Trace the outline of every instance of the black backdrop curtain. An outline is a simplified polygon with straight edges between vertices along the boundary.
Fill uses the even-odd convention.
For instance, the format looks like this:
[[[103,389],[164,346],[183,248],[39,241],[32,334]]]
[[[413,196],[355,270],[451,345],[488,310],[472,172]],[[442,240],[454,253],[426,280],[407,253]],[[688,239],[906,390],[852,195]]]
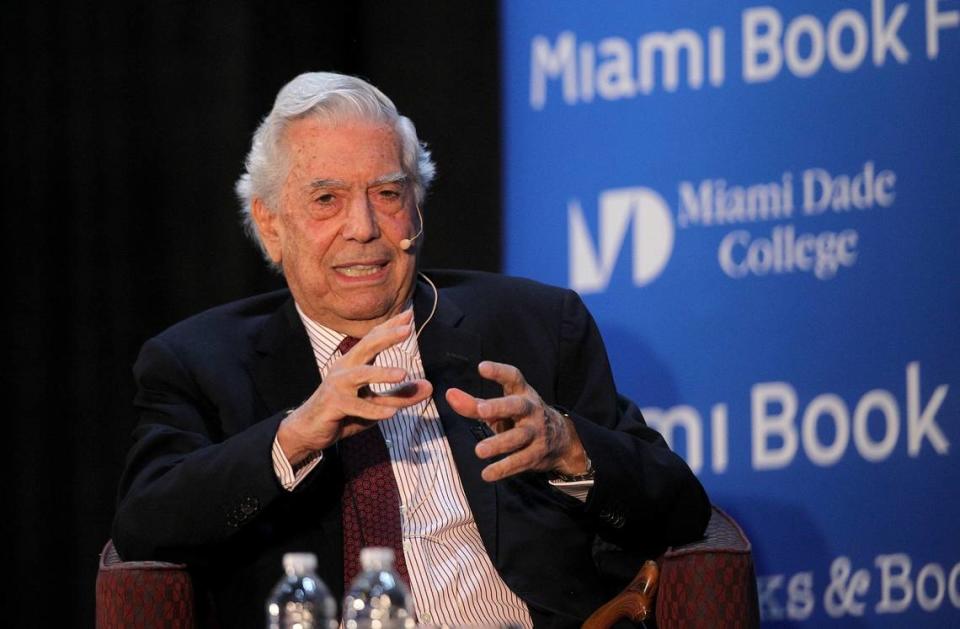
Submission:
[[[4,562],[13,585],[4,588],[6,626],[93,626],[94,575],[100,548],[108,536],[116,487],[133,420],[130,368],[141,343],[152,334],[200,309],[281,285],[242,234],[232,190],[253,130],[282,84],[301,71],[327,69],[362,75],[384,90],[416,124],[438,162],[438,179],[426,205],[424,265],[500,269],[499,109],[497,3],[492,1],[216,2],[166,1],[80,5],[34,2],[3,9],[2,22],[3,227],[12,292],[6,327],[7,434],[12,436],[3,458],[14,488],[6,500],[8,532],[2,541],[13,562]]]

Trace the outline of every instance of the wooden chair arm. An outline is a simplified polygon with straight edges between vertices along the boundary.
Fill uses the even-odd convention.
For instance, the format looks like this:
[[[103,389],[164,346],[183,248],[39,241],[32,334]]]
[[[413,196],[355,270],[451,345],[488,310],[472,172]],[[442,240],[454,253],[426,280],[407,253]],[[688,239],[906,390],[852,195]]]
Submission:
[[[622,618],[629,618],[633,623],[638,623],[646,619],[653,609],[653,603],[656,593],[659,577],[659,568],[654,561],[648,560],[643,565],[638,573],[626,588],[613,599],[595,611],[582,625],[583,629],[607,629]]]

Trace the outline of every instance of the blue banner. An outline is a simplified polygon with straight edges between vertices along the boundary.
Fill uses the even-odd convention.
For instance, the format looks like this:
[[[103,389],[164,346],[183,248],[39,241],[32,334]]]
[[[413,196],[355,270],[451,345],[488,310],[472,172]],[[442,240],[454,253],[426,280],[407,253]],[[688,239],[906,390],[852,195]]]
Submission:
[[[763,622],[770,624],[849,627],[960,626],[960,469],[955,452],[960,433],[960,0],[770,2],[603,2],[503,1],[505,168],[505,271],[573,288],[582,295],[601,326],[620,389],[634,399],[696,471],[715,501],[741,522],[754,544]]]

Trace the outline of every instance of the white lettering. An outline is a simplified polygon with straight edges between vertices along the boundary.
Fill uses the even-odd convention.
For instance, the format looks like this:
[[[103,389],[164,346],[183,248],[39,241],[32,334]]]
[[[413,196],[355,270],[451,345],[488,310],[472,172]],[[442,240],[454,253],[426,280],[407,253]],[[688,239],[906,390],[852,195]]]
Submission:
[[[917,601],[921,608],[929,612],[937,610],[940,606],[945,595],[946,587],[946,578],[942,567],[935,563],[929,563],[922,568],[917,575],[916,588],[916,595]],[[933,579],[934,589],[934,593],[932,596],[928,595],[927,590],[926,583],[929,579]]]
[[[876,613],[880,614],[889,613],[900,613],[907,609],[912,601],[913,593],[913,587],[910,579],[911,563],[909,556],[903,553],[878,555],[873,562],[881,571],[881,597],[875,608]],[[899,597],[894,598],[894,589],[901,593]]]
[[[790,218],[793,212],[793,176],[788,172],[783,174],[780,182],[761,183],[745,186],[736,185],[728,187],[725,179],[703,180],[696,187],[690,182],[683,181],[679,185],[678,225],[683,228],[694,225],[730,224],[778,220]]]
[[[796,392],[792,386],[784,382],[768,382],[754,385],[751,389],[752,457],[752,463],[754,470],[784,468],[794,459],[798,445],[798,438],[793,421],[796,415],[798,406]],[[771,437],[778,439],[781,443],[780,447],[771,446],[769,442]],[[779,413],[770,409],[771,406],[779,407]]]
[[[819,168],[811,168],[804,171],[802,176],[803,184],[803,208],[806,214],[818,214],[823,212],[829,205],[829,196],[831,188],[832,180],[829,173],[823,169]],[[819,195],[817,193],[818,189],[822,191]]]
[[[799,77],[809,77],[816,73],[822,64],[825,52],[823,27],[813,15],[801,15],[791,21],[786,31],[784,39],[784,49],[787,66],[793,74]],[[800,41],[803,36],[807,36],[810,41],[810,51],[807,57],[803,58],[800,53]]]
[[[946,455],[949,448],[949,442],[940,427],[936,422],[936,414],[943,402],[949,387],[945,384],[940,385],[936,388],[921,412],[920,405],[920,363],[915,361],[908,364],[906,371],[908,455],[912,457],[918,457],[925,436],[937,454]]]
[[[868,28],[862,15],[856,11],[847,9],[839,12],[831,20],[828,26],[827,37],[827,52],[832,65],[841,72],[851,72],[860,66],[866,55],[868,47]],[[841,44],[841,39],[845,29],[850,29],[853,39],[853,46],[849,52],[844,51]]]
[[[671,34],[660,32],[649,33],[639,40],[640,78],[640,91],[647,95],[654,90],[656,75],[654,68],[654,57],[659,53],[662,57],[663,79],[663,88],[669,92],[676,91],[679,84],[679,62],[681,49],[685,50],[687,62],[687,84],[694,89],[699,89],[703,82],[703,45],[700,36],[694,31],[687,29],[680,29]]]
[[[872,0],[873,62],[875,66],[882,66],[885,62],[888,49],[899,64],[906,64],[909,58],[909,53],[898,36],[898,32],[908,11],[907,3],[901,3],[896,6],[889,18],[885,21],[886,13],[884,0]]]
[[[960,608],[960,593],[957,588],[960,577],[960,563],[955,563],[949,571],[942,564],[935,562],[926,563],[913,577],[911,557],[906,552],[876,555],[873,562],[879,573],[880,588],[879,599],[871,610],[878,615],[907,613],[914,603],[925,612],[934,613],[942,608],[946,599],[954,608]],[[810,619],[816,607],[816,596],[813,571],[802,571],[792,575],[786,574],[761,575],[757,577],[761,621],[782,620],[804,621]],[[829,581],[823,591],[823,610],[830,618],[861,617],[867,610],[867,601],[862,600],[871,590],[871,573],[866,569],[856,570],[849,557],[840,555],[831,562],[829,570]],[[779,591],[786,589],[786,607],[783,606]]]
[[[853,426],[854,442],[858,451],[865,460],[872,461],[881,461],[887,458],[895,447],[899,435],[900,421],[899,412],[896,401],[893,395],[884,389],[875,389],[865,394],[858,403],[855,409],[853,419]],[[868,430],[868,422],[870,411],[878,410],[883,416],[885,423],[883,438],[879,441],[873,441]]]
[[[813,572],[801,572],[796,574],[789,580],[787,588],[788,594],[786,612],[787,618],[794,620],[807,620],[814,611],[815,601],[813,590]]]
[[[757,581],[760,615],[762,620],[781,620],[785,617],[784,610],[777,599],[776,593],[783,585],[784,579],[784,575],[777,574],[758,577]]]
[[[825,30],[822,22],[817,17],[808,14],[800,15],[789,21],[784,30],[784,21],[780,13],[772,7],[756,7],[745,10],[742,15],[742,59],[744,82],[751,83],[769,81],[775,78],[781,70],[784,62],[792,74],[799,77],[811,77],[820,70],[826,56],[834,68],[842,72],[851,72],[860,67],[865,60],[871,37],[871,33],[864,15],[852,9],[841,10],[831,18]],[[884,65],[888,52],[899,63],[904,64],[909,60],[909,54],[898,34],[909,7],[904,3],[898,4],[888,18],[884,0],[872,0],[872,29],[873,61],[876,66]],[[955,26],[952,14],[936,12],[936,0],[928,0],[928,16],[931,12],[942,19],[934,18],[935,26],[928,19],[928,56],[937,28]],[[849,31],[853,42],[849,50],[844,50],[842,43],[844,33]]]
[[[708,225],[712,224],[713,207],[712,203],[713,195],[712,180],[705,180],[700,183],[697,191],[690,182],[680,182],[679,187],[679,197],[680,203],[677,220],[679,226],[683,228],[697,224]]]
[[[635,96],[635,87],[633,79],[632,56],[632,51],[629,43],[622,38],[612,37],[601,41],[599,45],[599,52],[606,58],[601,61],[597,71],[597,91],[603,99],[612,100]]]
[[[822,466],[829,466],[835,464],[842,456],[847,446],[850,434],[849,417],[846,406],[841,398],[833,394],[820,394],[812,400],[805,410],[802,421],[802,440],[806,454],[813,463]],[[818,419],[822,416],[831,417],[834,425],[834,436],[833,443],[828,445],[820,442],[817,432]]]
[[[595,94],[594,85],[595,49],[591,43],[585,42],[579,46],[580,74],[580,97],[583,102],[592,102]]]
[[[866,210],[875,206],[888,207],[892,204],[896,193],[892,190],[896,180],[895,172],[887,170],[876,173],[874,162],[868,161],[864,165],[862,170],[853,176],[843,175],[832,176],[829,172],[821,168],[806,169],[802,174],[803,201],[802,205],[805,215],[818,215],[830,208],[837,213],[856,209]]]
[[[645,33],[629,38],[618,36],[605,37],[595,42],[579,41],[575,32],[567,30],[551,37],[536,35],[530,39],[530,75],[529,104],[534,111],[545,107],[553,82],[565,104],[590,103],[597,97],[607,100],[617,100],[651,94],[659,87],[668,92],[675,92],[682,82],[691,89],[700,89],[706,79],[712,87],[722,87],[726,77],[725,30],[719,26],[710,26],[700,33],[689,28]],[[785,67],[796,77],[812,77],[822,69],[825,61],[839,72],[850,73],[862,67],[869,53],[874,66],[883,67],[889,58],[902,65],[908,63],[911,54],[900,35],[910,8],[908,2],[892,2],[888,13],[886,0],[870,0],[870,14],[850,8],[839,9],[828,21],[811,14],[801,14],[787,21],[777,8],[770,6],[749,7],[741,12],[741,78],[747,84],[773,81]],[[942,31],[960,28],[960,9],[943,10],[940,0],[925,0],[925,47],[927,57],[932,60],[940,56]]]
[[[721,86],[725,80],[724,33],[722,28],[715,27],[710,29],[708,33],[709,61],[709,81],[712,86],[717,87]]]
[[[893,190],[896,180],[896,174],[889,170],[884,170],[879,173],[877,177],[877,181],[875,189],[875,194],[878,205],[882,207],[890,207],[893,203],[895,196]]]
[[[734,261],[733,252],[734,247],[738,247],[746,248],[750,242],[750,235],[748,231],[739,230],[729,234],[722,240],[718,250],[718,262],[722,270],[730,277],[736,279],[746,277],[749,272],[745,260],[738,262]]]
[[[870,582],[870,573],[864,569],[853,571],[850,559],[845,556],[839,556],[830,565],[830,583],[824,593],[824,608],[828,615],[834,618],[839,618],[847,615],[862,616],[865,608],[865,603],[857,599],[868,591]]]
[[[545,106],[547,94],[547,79],[552,79],[562,75],[562,89],[564,101],[569,105],[577,102],[577,81],[574,54],[577,40],[573,32],[565,31],[558,35],[555,46],[551,48],[550,42],[544,37],[538,36],[533,39],[531,45],[531,71],[530,104],[534,110],[540,110]]]
[[[728,443],[728,412],[726,404],[715,404],[711,410],[711,447],[712,457],[711,468],[716,473],[722,473],[727,469],[729,448]]]
[[[802,407],[795,388],[788,382],[779,381],[756,383],[750,389],[751,463],[754,470],[780,469],[790,465],[801,448],[812,463],[825,467],[838,463],[847,452],[852,438],[857,452],[866,461],[877,462],[889,459],[902,433],[901,420],[905,413],[915,417],[907,422],[917,441],[924,437],[934,444],[939,455],[946,452],[937,450],[941,432],[936,422],[936,415],[946,394],[947,384],[938,387],[921,412],[920,403],[919,362],[907,364],[907,400],[902,408],[890,390],[877,388],[864,393],[854,404],[833,393],[819,393]],[[691,406],[681,405],[664,412],[659,409],[643,409],[649,420],[668,434],[678,427],[685,428],[692,462],[699,467],[703,465],[703,423],[700,414]],[[711,408],[712,470],[722,474],[728,467],[729,412],[727,403],[716,403]],[[870,432],[871,415],[881,418],[882,432]],[[918,454],[908,450],[908,454],[915,458]],[[905,412],[903,407],[914,408]],[[851,419],[850,408],[854,409]]]
[[[926,0],[926,50],[928,58],[933,59],[937,58],[939,54],[939,31],[945,28],[957,28],[960,24],[960,11],[954,10],[940,13],[938,9],[939,0]]]
[[[811,272],[820,280],[832,279],[841,267],[849,268],[855,264],[857,257],[858,232],[849,229],[839,233],[827,231],[817,234],[796,234],[794,226],[789,224],[773,227],[769,238],[760,237],[753,239],[750,233],[744,230],[738,230],[730,233],[722,239],[718,249],[718,264],[729,277],[739,279],[750,274],[760,276],[790,273],[798,271]]]
[[[948,587],[949,597],[952,605],[960,610],[960,587],[958,587],[958,582],[960,582],[960,561],[951,568],[948,580]]]
[[[742,37],[743,41],[742,54],[743,78],[745,82],[750,83],[769,81],[776,77],[782,66],[783,58],[779,43],[783,25],[779,12],[770,7],[758,7],[745,10],[742,15]]]

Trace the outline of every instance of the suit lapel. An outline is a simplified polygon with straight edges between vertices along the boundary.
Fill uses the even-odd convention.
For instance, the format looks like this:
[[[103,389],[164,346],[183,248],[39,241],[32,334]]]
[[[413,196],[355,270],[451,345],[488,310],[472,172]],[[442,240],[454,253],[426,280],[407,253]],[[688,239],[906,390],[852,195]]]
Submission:
[[[319,371],[308,337],[291,298],[267,320],[255,342],[256,357],[251,369],[256,387],[265,405],[268,416],[299,406],[316,390],[320,382]],[[342,594],[343,551],[339,489],[341,481],[335,447],[324,452],[324,462],[295,491],[296,497],[291,499],[311,501],[311,506],[306,508],[307,512],[321,511],[320,516],[312,520],[312,526],[316,527],[316,538],[326,549],[318,548],[320,561],[319,572],[338,596]],[[322,471],[327,484],[314,482]]]
[[[481,359],[481,342],[479,337],[458,327],[464,315],[457,305],[440,295],[437,299],[437,311],[421,333],[418,343],[427,379],[434,385],[433,399],[436,404],[466,496],[485,546],[495,565],[497,560],[497,498],[495,485],[482,480],[480,473],[487,463],[478,458],[474,452],[475,444],[490,434],[482,422],[462,417],[451,409],[445,398],[446,391],[452,387],[457,387],[475,396],[481,396],[484,388],[483,381],[477,372],[477,366]],[[430,287],[418,284],[414,302],[417,325],[422,325],[428,316],[434,301],[434,291]]]
[[[254,381],[270,415],[299,406],[314,392],[320,381],[317,365],[311,349],[310,343],[291,298],[267,320],[256,343],[258,358],[252,367]]]

